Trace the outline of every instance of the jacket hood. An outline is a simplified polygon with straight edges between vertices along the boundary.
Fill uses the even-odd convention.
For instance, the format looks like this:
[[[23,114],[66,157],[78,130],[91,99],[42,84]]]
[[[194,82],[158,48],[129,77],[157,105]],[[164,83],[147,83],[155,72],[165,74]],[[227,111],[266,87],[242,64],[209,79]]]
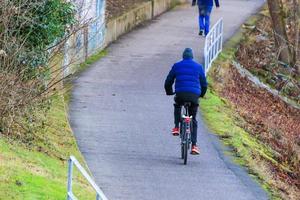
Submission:
[[[193,50],[190,48],[186,48],[183,53],[183,59],[193,59],[194,58],[193,54]]]

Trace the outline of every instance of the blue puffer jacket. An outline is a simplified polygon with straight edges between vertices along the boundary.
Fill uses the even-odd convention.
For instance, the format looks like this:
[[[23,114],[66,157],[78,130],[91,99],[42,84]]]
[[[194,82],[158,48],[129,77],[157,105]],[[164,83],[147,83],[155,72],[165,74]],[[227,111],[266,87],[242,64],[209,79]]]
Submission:
[[[213,6],[213,0],[197,0],[197,4],[199,5],[206,6]],[[219,4],[219,0],[214,0],[215,2],[216,7],[217,7],[221,6]],[[196,0],[193,0],[194,3]]]
[[[204,96],[205,93],[207,88],[207,81],[203,70],[201,65],[189,58],[190,59],[184,59],[181,61],[173,65],[172,69],[169,73],[165,82],[165,88],[167,95],[171,95],[173,94],[173,90],[172,86],[175,80],[175,93],[185,92],[189,92],[200,96]]]

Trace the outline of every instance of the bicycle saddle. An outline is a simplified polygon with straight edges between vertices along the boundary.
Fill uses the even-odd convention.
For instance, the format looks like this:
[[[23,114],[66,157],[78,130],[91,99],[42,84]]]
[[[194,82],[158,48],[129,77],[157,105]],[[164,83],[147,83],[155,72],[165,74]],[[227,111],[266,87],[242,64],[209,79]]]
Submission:
[[[184,102],[183,106],[186,107],[190,107],[191,106],[191,102]]]

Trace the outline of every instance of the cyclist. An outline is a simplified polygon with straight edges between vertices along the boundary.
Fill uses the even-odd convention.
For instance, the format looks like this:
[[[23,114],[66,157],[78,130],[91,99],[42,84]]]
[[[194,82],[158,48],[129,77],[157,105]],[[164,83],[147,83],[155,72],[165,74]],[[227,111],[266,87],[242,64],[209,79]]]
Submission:
[[[197,146],[197,122],[196,117],[198,110],[198,105],[199,97],[204,97],[207,89],[207,81],[202,66],[193,60],[193,50],[190,48],[186,48],[183,53],[183,60],[179,62],[174,64],[167,77],[165,81],[165,90],[167,95],[172,95],[176,94],[174,100],[175,100],[174,107],[174,120],[175,126],[172,131],[173,136],[179,136],[179,126],[181,111],[181,107],[184,102],[191,102],[191,106],[189,109],[189,113],[192,117],[193,125],[191,136],[192,144],[192,148],[191,152],[194,156],[200,153],[199,149]],[[173,91],[173,86],[175,80],[175,94]]]
[[[208,34],[210,29],[210,16],[213,6],[213,0],[193,0],[192,5],[193,6],[195,6],[197,1],[199,12],[199,29],[200,27],[199,35],[203,36]],[[214,0],[217,8],[220,7],[219,2],[219,0]]]

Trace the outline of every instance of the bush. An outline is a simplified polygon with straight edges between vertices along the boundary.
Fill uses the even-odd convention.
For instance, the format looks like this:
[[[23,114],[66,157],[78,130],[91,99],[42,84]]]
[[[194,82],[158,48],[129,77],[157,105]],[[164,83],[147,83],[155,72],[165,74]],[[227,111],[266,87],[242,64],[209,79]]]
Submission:
[[[75,9],[72,3],[61,0],[2,0],[0,6],[0,107],[0,132],[7,134],[14,132],[17,133],[32,132],[32,128],[44,117],[34,115],[34,110],[42,108],[43,111],[48,107],[47,100],[47,94],[50,89],[48,83],[51,72],[53,71],[49,65],[49,61],[59,50],[68,34],[68,29],[75,21]]]

